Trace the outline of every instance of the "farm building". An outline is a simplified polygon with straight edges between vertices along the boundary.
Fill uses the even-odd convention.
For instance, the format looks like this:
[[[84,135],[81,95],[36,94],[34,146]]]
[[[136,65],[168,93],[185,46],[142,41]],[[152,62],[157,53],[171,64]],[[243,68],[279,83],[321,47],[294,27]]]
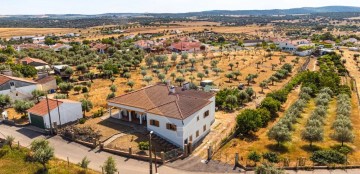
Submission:
[[[12,100],[23,99],[27,99],[32,97],[32,96],[31,92],[38,88],[38,86],[37,82],[20,78],[9,76],[4,75],[0,75],[0,94],[5,94],[10,96]]]
[[[39,90],[45,91],[48,92],[52,90],[56,90],[57,88],[56,79],[52,76],[45,76],[43,77],[38,77],[40,78],[35,81],[37,82],[39,86]]]
[[[215,121],[215,97],[213,93],[204,92],[202,91],[190,90],[186,84],[184,87],[177,87],[159,84],[157,85],[149,86],[136,91],[125,94],[108,101],[108,105],[119,109],[121,111],[112,114],[110,108],[110,115],[114,118],[121,119],[130,122],[143,125],[150,131],[152,131],[158,136],[179,147],[184,148],[184,144],[190,143],[195,144],[209,133],[211,124]]]
[[[50,69],[49,64],[44,61],[43,60],[29,57],[26,57],[20,60],[20,62],[24,65],[29,65],[35,67],[35,69],[39,70],[46,69]]]
[[[51,121],[54,125],[61,125],[70,123],[75,121],[83,117],[81,103],[79,102],[63,99],[57,99],[59,100],[51,99],[43,99],[37,104],[33,107],[28,110],[28,114],[29,122],[33,125],[37,127],[45,129],[46,128],[50,128],[50,120],[48,110],[48,106],[49,106]]]

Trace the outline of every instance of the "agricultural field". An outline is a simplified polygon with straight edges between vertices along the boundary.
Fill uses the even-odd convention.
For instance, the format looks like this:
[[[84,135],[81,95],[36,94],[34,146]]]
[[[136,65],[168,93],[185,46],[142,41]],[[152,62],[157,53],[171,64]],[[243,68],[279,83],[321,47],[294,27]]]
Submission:
[[[244,51],[230,52],[228,57],[224,56],[221,56],[221,53],[209,53],[209,58],[202,63],[203,55],[200,53],[194,56],[190,53],[188,59],[194,58],[196,61],[193,66],[196,71],[187,71],[186,69],[192,68],[190,62],[182,68],[178,69],[175,67],[173,61],[170,60],[171,55],[166,55],[169,57],[166,63],[172,65],[166,74],[165,69],[159,69],[160,73],[164,75],[163,79],[171,80],[171,83],[175,85],[180,85],[176,80],[177,77],[183,77],[185,81],[191,81],[199,86],[201,80],[198,76],[198,72],[204,74],[203,80],[208,79],[213,80],[215,85],[220,89],[227,88],[236,88],[241,83],[246,85],[249,83],[245,79],[248,74],[258,74],[258,77],[250,84],[259,98],[263,98],[264,94],[282,87],[288,80],[283,80],[275,83],[262,90],[259,84],[274,74],[283,64],[287,63],[294,64],[294,71],[291,75],[295,74],[297,69],[302,65],[306,58],[300,58],[298,63],[293,63],[297,56],[288,55],[287,53],[275,52],[274,53],[271,59],[264,57],[265,51],[259,51],[255,53]],[[114,74],[115,80],[113,83],[108,79],[94,79],[88,94],[89,100],[93,102],[94,108],[88,113],[89,115],[101,108],[106,108],[106,96],[111,92],[109,88],[112,84],[117,86],[116,96],[126,93],[131,88],[126,84],[130,80],[134,82],[133,90],[134,90],[144,87],[149,84],[154,84],[162,81],[158,77],[157,73],[152,72],[153,69],[142,70],[139,68],[133,69],[130,73],[131,76],[128,81],[127,79]],[[81,100],[85,96],[78,92],[71,91],[69,95],[69,99],[74,100]],[[235,79],[230,80],[225,77],[227,73],[238,71],[242,74]],[[218,62],[216,66],[222,71],[217,74],[211,70],[211,62]],[[145,71],[147,77],[151,77],[152,79],[149,83],[145,81],[141,72]],[[89,70],[95,73],[99,73],[97,69],[94,66]],[[280,56],[285,56],[284,60],[280,62]],[[178,55],[177,62],[181,60],[181,55]],[[209,73],[207,76],[204,67],[204,65]],[[234,65],[231,70],[230,64]],[[266,59],[266,61],[262,63],[258,63],[261,62]],[[146,66],[144,62],[141,66]]]
[[[284,165],[283,160],[288,159],[290,166],[295,166],[299,158],[305,159],[305,165],[310,166],[314,163],[309,159],[314,159],[312,156],[320,151],[330,151],[333,153],[339,153],[329,150],[332,149],[347,154],[347,160],[350,165],[356,165],[360,164],[358,157],[360,154],[359,147],[359,132],[357,131],[360,127],[358,119],[359,114],[358,105],[358,98],[356,92],[351,90],[344,85],[350,86],[350,80],[340,80],[346,77],[336,77],[335,73],[330,72],[336,70],[341,74],[343,71],[341,65],[333,66],[341,63],[339,58],[335,56],[330,56],[318,59],[321,73],[326,73],[338,82],[339,88],[332,86],[333,91],[338,90],[336,95],[330,88],[324,87],[318,92],[314,93],[314,86],[308,84],[311,80],[307,79],[299,86],[295,88],[288,94],[286,102],[282,104],[277,116],[265,126],[247,135],[237,137],[232,139],[215,154],[214,159],[233,164],[235,153],[239,153],[241,159],[240,164],[253,166],[255,163],[247,158],[253,159],[248,154],[256,154],[274,153],[279,155],[278,161],[280,166]],[[311,67],[313,61],[311,61],[308,67],[309,71],[302,74],[316,74],[316,68]],[[345,152],[338,149],[349,149]],[[347,132],[346,136],[341,133]],[[327,83],[333,83],[327,80]],[[346,126],[342,124],[346,122]],[[342,122],[340,127],[339,122]],[[352,72],[350,69],[350,76]],[[347,108],[345,112],[344,107]]]
[[[38,36],[50,34],[56,34],[63,35],[69,33],[75,33],[79,31],[79,29],[65,28],[0,28],[0,38],[10,38],[14,36],[31,36],[38,35]]]

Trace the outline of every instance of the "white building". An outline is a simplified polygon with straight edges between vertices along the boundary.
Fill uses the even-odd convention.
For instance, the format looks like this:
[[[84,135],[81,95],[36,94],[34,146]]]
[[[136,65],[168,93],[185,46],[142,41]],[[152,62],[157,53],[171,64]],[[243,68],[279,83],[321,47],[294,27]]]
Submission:
[[[276,45],[281,49],[285,51],[291,51],[289,52],[296,51],[299,46],[303,46],[310,45],[311,43],[311,42],[305,39],[297,40],[280,39],[277,39],[273,41],[275,45]]]
[[[33,81],[15,77],[3,75],[0,75],[0,94],[2,94],[9,95],[12,100],[23,99],[28,99],[32,97],[32,96],[31,92],[38,88],[38,84],[37,83]]]
[[[37,104],[33,107],[28,110],[28,114],[29,122],[33,125],[43,129],[48,128],[50,128],[50,118],[51,116],[51,121],[53,124],[53,126],[58,125],[62,125],[74,122],[78,120],[83,117],[81,104],[80,102],[63,99],[57,99],[59,100],[52,99],[48,99],[48,103],[46,99],[43,99]],[[49,104],[50,116],[49,118],[48,107],[48,106]]]
[[[215,97],[213,93],[193,90],[189,90],[187,84],[184,88],[170,86],[166,85],[158,84],[159,85],[149,86],[136,91],[125,94],[108,101],[109,106],[118,108],[121,112],[112,114],[110,108],[110,115],[114,118],[125,120],[146,126],[148,131],[152,131],[158,136],[179,147],[183,148],[185,144],[192,142],[193,145],[206,136],[210,131],[210,126],[215,120]]]

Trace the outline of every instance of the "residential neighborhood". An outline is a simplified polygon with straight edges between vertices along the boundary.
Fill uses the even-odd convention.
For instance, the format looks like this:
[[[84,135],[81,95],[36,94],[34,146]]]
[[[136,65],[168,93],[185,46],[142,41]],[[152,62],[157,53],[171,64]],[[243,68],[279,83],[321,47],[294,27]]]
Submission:
[[[80,3],[76,1],[46,2],[37,0],[21,3],[2,1],[0,23],[0,174],[64,173],[115,174],[120,173],[139,174],[252,173],[257,174],[314,173],[319,174],[342,173],[359,173],[360,159],[360,124],[358,120],[360,101],[360,20],[360,5],[357,1],[332,3],[316,0],[300,5],[296,2],[286,3],[275,0],[241,2],[228,0],[210,2],[186,1],[132,2],[128,1],[120,2],[111,0],[102,4],[95,0]],[[306,5],[310,8],[301,8]]]

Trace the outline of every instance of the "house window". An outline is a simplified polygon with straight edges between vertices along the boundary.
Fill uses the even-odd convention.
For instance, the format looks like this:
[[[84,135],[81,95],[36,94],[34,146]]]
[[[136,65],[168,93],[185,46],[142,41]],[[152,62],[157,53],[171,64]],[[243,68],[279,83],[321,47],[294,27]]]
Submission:
[[[15,86],[15,83],[14,82],[10,82],[10,86]]]
[[[199,131],[200,130],[196,131],[196,138],[199,137]]]
[[[193,138],[192,140],[192,136],[193,135],[189,136],[189,142],[192,142]]]
[[[197,116],[197,121],[199,121],[199,116]]]
[[[167,129],[170,130],[176,131],[177,129],[176,125],[174,124],[167,123],[166,126]]]
[[[159,121],[151,119],[150,121],[150,125],[154,126],[159,127]]]
[[[203,127],[203,132],[207,131],[206,130],[206,123]]]
[[[204,111],[204,117],[205,119],[208,115],[209,117],[209,111],[208,109],[205,113]]]

